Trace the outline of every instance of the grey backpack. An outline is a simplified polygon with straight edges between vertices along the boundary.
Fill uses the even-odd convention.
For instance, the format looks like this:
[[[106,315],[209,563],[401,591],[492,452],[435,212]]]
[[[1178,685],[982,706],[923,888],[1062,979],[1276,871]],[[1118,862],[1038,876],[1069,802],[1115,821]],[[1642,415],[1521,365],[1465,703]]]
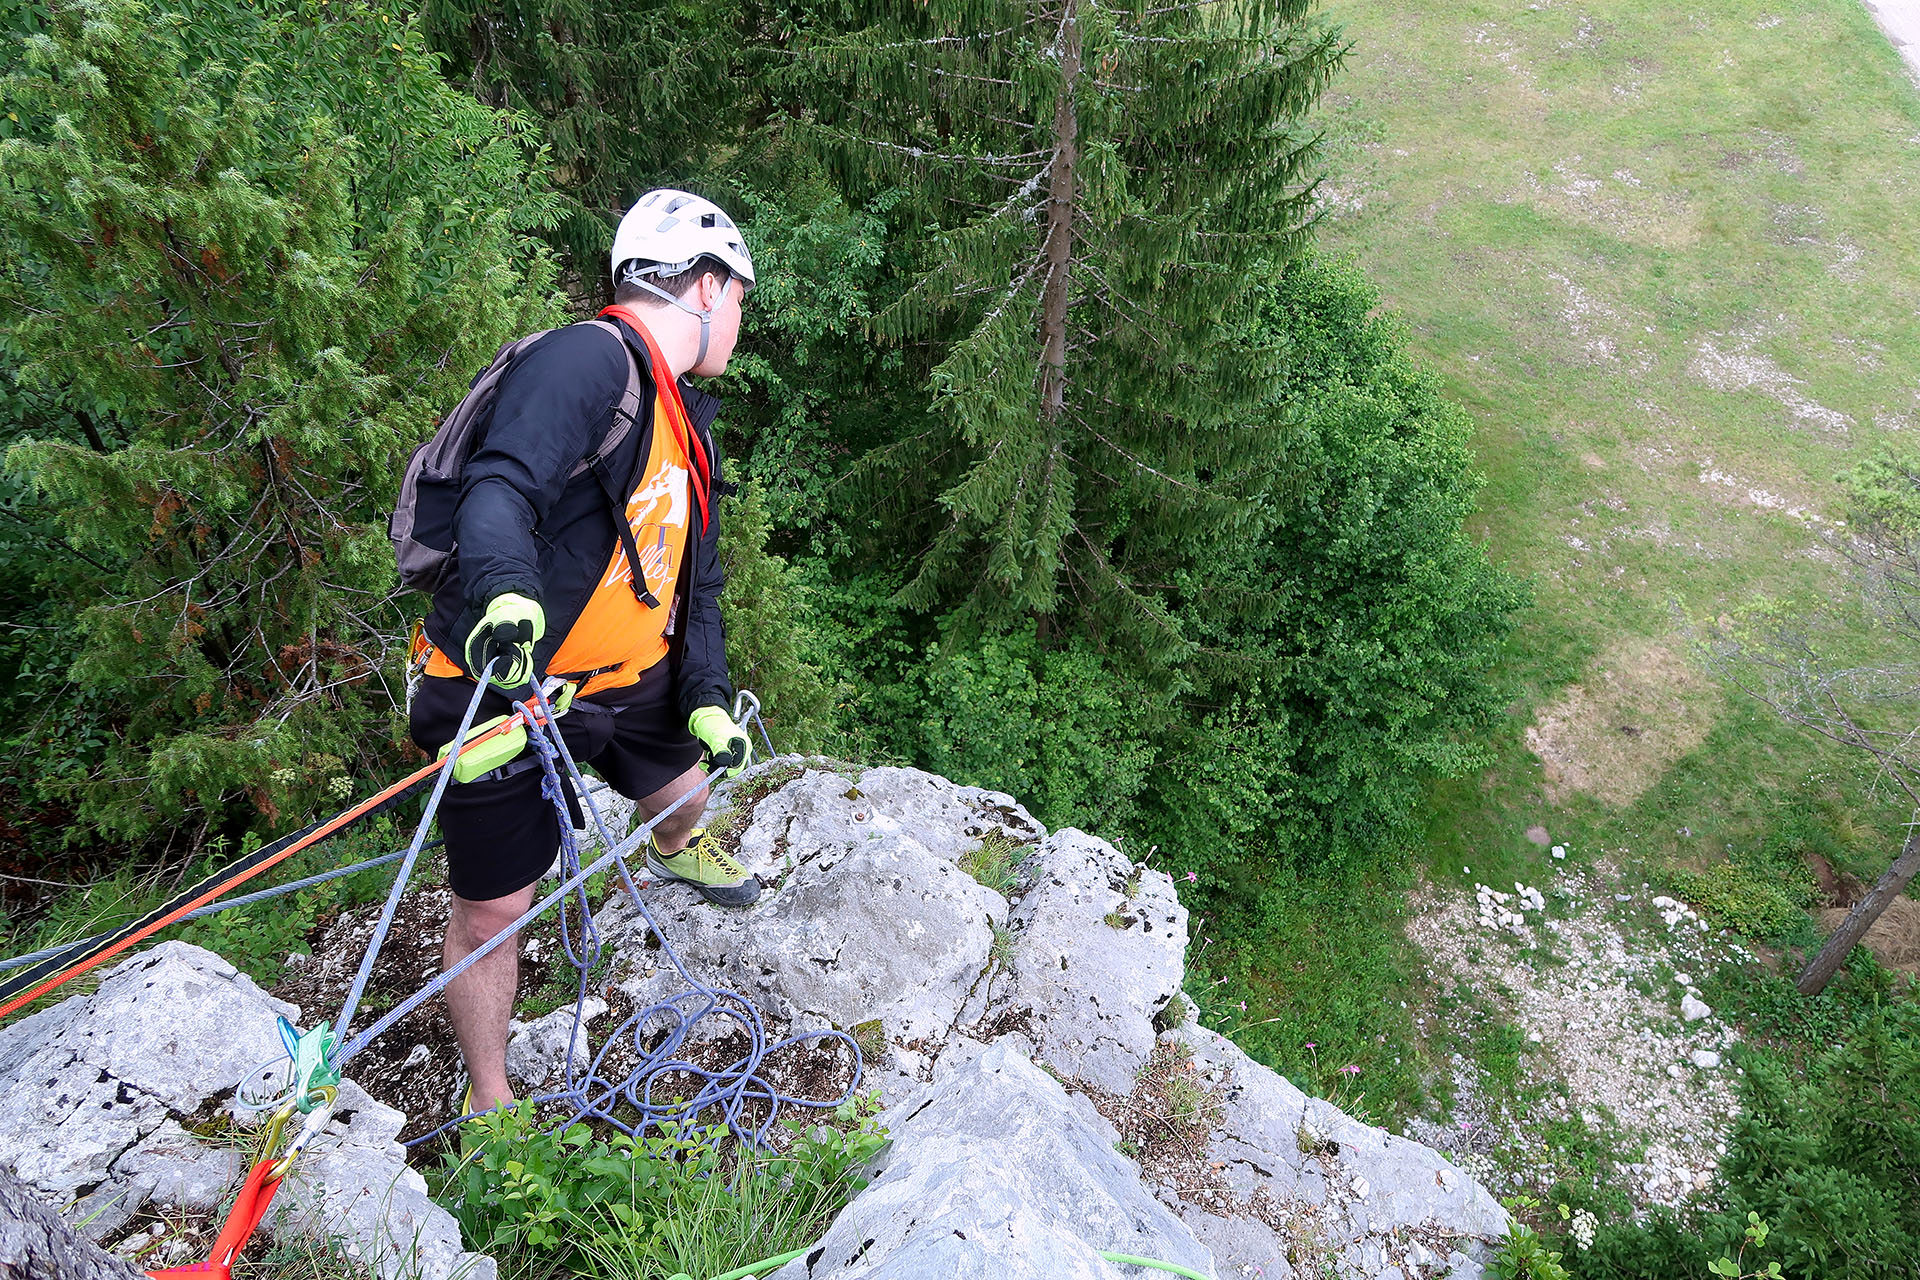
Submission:
[[[547,329],[505,344],[432,436],[411,453],[388,528],[403,586],[431,593],[440,589],[452,575],[457,559],[453,522],[461,491],[462,473],[478,434],[490,421],[499,384],[521,353],[552,331]],[[636,567],[639,561],[624,516],[624,502],[602,462],[626,437],[639,415],[643,386],[639,364],[616,325],[604,320],[585,321],[612,333],[628,357],[628,381],[606,436],[592,453],[580,460],[569,473],[569,481],[592,470],[615,515],[623,546]],[[650,604],[657,603],[644,593],[644,578],[635,568],[636,593]]]

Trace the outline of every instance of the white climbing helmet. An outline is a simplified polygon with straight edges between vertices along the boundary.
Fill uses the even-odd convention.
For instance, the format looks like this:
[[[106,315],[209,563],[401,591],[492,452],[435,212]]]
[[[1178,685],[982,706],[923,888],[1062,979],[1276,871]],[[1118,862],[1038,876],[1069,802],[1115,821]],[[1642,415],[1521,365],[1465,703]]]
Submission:
[[[622,218],[613,241],[610,267],[616,283],[642,283],[645,276],[676,276],[704,255],[712,256],[750,287],[755,281],[754,267],[743,237],[731,218],[711,201],[678,189],[657,189],[644,194]]]

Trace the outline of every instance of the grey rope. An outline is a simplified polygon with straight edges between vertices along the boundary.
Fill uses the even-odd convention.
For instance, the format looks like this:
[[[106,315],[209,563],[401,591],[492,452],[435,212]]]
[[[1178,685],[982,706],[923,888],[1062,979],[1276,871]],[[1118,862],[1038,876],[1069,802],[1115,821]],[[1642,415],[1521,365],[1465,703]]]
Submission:
[[[455,747],[447,752],[421,821],[416,830],[364,956],[333,1027],[334,1035],[343,1037],[363,993],[379,951],[383,945],[418,856],[425,843],[432,819],[451,780],[460,753],[459,746],[465,743],[477,710],[489,684],[494,665],[500,660],[496,657],[488,662],[482,671],[454,739]]]
[[[562,884],[493,937],[339,1047],[331,1065],[341,1068],[373,1040],[557,904],[563,947],[579,974],[563,1087],[528,1099],[536,1106],[555,1106],[565,1113],[556,1130],[592,1118],[636,1137],[663,1124],[692,1125],[709,1109],[719,1112],[712,1121],[754,1145],[765,1145],[783,1107],[834,1109],[853,1098],[863,1071],[862,1055],[850,1035],[832,1030],[806,1033],[770,1043],[756,1008],[739,992],[707,986],[690,973],[648,909],[626,860],[652,838],[654,828],[699,792],[691,789],[619,842],[614,839],[593,793],[572,757],[544,691],[534,687],[530,700],[512,704],[524,719],[542,770],[542,794],[555,808],[559,826]],[[616,869],[629,896],[687,990],[634,1012],[612,1033],[588,1063],[577,1063],[575,1048],[581,1041],[588,976],[602,954],[585,887],[588,879],[611,867]],[[760,1073],[767,1057],[785,1049],[814,1041],[844,1044],[852,1067],[849,1086],[831,1100],[807,1099],[781,1092]],[[422,836],[433,820],[451,772],[442,772],[336,1027],[341,1033],[358,1002],[417,856]],[[697,1025],[708,1016],[722,1016],[744,1032],[748,1046],[735,1060],[715,1070],[698,1066],[682,1055]],[[564,792],[570,782],[606,852],[583,868]],[[631,1042],[639,1064],[616,1079],[607,1074],[614,1047]],[[659,1101],[654,1094],[689,1078],[702,1082],[691,1097]],[[455,741],[464,741],[489,677],[484,671]],[[413,1140],[422,1143],[471,1116],[465,1114]],[[755,699],[751,714],[772,753],[771,741]],[[746,1119],[746,1109],[757,1102],[767,1109],[758,1122]],[[578,946],[570,911],[580,911]]]
[[[179,918],[182,923],[258,903],[361,872],[389,865],[405,856],[405,850],[394,852],[225,901],[210,903]],[[0,973],[14,969],[82,947],[98,939],[83,939],[0,961]],[[437,848],[441,841],[428,842],[427,849]],[[99,937],[112,936],[109,932]]]

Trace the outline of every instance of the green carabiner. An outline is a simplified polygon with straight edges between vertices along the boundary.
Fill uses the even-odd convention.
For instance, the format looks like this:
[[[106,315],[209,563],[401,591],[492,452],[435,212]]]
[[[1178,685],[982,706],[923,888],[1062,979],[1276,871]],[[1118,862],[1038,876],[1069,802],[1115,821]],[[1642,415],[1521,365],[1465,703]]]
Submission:
[[[340,1072],[329,1063],[337,1044],[337,1037],[325,1020],[303,1034],[283,1016],[278,1018],[278,1030],[292,1063],[292,1085],[295,1104],[302,1114],[309,1113],[328,1096],[324,1091],[338,1087],[341,1081]]]

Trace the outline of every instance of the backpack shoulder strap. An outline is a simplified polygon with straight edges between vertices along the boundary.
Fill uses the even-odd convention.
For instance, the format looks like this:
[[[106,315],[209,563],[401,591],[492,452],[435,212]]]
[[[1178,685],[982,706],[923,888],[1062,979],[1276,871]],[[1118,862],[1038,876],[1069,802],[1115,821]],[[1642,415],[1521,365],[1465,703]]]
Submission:
[[[584,322],[604,330],[614,337],[627,361],[627,381],[621,397],[614,406],[608,432],[593,451],[581,459],[569,473],[570,480],[593,468],[596,463],[613,453],[631,432],[641,412],[643,386],[639,363],[615,323],[597,319]]]
[[[607,503],[609,514],[630,568],[629,584],[637,600],[647,609],[659,609],[660,602],[647,586],[642,568],[643,561],[626,518],[626,499],[610,472],[606,460],[632,431],[641,410],[642,380],[637,359],[616,326],[609,321],[595,320],[587,322],[607,331],[616,339],[627,358],[628,379],[620,400],[615,404],[608,432],[597,447],[578,462],[569,475],[569,480],[587,471],[592,473]]]

